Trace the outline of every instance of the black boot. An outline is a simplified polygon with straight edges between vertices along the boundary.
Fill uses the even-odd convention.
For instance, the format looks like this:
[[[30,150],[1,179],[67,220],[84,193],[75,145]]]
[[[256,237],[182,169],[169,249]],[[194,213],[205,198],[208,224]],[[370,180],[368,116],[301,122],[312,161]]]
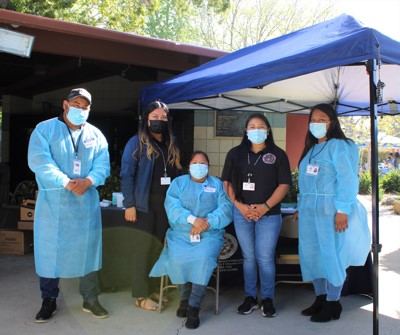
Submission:
[[[188,317],[187,316],[187,311],[189,304],[187,299],[185,300],[181,300],[179,303],[179,308],[178,308],[176,313],[177,317],[182,318]]]
[[[315,322],[327,322],[331,320],[331,319],[338,320],[340,317],[342,311],[342,307],[339,301],[326,301],[323,306],[323,307],[320,312],[311,316],[310,321]]]
[[[326,294],[321,295],[317,296],[313,304],[309,307],[305,309],[301,312],[301,314],[307,316],[311,316],[316,314],[321,311],[322,308],[326,300]]]
[[[40,310],[37,314],[35,318],[35,322],[39,323],[43,323],[49,321],[56,312],[57,307],[56,302],[56,298],[44,298],[42,304],[42,306]]]
[[[187,319],[185,324],[186,328],[191,329],[195,329],[199,327],[200,322],[199,317],[199,313],[200,309],[198,308],[189,306],[187,310]]]

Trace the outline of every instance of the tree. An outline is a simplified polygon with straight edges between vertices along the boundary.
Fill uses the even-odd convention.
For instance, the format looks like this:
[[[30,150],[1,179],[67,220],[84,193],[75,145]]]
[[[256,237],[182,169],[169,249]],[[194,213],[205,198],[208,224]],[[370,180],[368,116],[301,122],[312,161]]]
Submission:
[[[186,7],[180,7],[179,1],[169,0],[164,0],[155,10],[152,14],[147,16],[146,21],[146,28],[144,29],[144,33],[149,36],[176,41],[187,41],[192,32],[192,28],[190,25],[190,16],[186,15],[191,9],[186,3],[182,5]]]
[[[361,144],[365,144],[369,142],[371,137],[370,134],[370,116],[350,116],[348,117],[341,117],[340,120],[341,126],[344,132],[349,138],[353,139],[356,143]],[[395,115],[393,116],[384,116],[378,118],[378,131],[384,134],[400,138],[400,115]]]
[[[230,51],[245,47],[313,24],[324,20],[332,16],[333,0],[326,0],[317,2],[304,0],[35,0],[0,0],[0,7],[12,10],[110,29],[210,47]]]
[[[192,17],[193,26],[196,27],[197,34],[194,38],[199,44],[219,49],[230,51],[236,50],[251,45],[318,23],[332,17],[336,14],[334,10],[333,1],[329,1],[313,2],[297,0],[231,0],[229,9],[223,12],[214,12],[209,10],[206,2],[199,9],[197,15]]]
[[[57,18],[67,21],[85,24],[92,26],[139,34],[144,34],[145,23],[146,17],[152,13],[160,0],[76,0],[75,4],[70,8],[59,11]]]
[[[31,14],[41,16],[52,18],[57,18],[57,14],[61,11],[65,9],[71,8],[77,0],[38,0],[34,1],[30,0],[6,0],[1,2],[0,3],[0,8]]]
[[[147,17],[145,32],[145,34],[149,36],[171,40],[193,44],[200,44],[192,37],[197,35],[197,27],[193,23],[193,17],[197,17],[200,8],[205,7],[210,12],[215,14],[222,13],[228,9],[230,0],[163,0],[156,8],[154,12]]]
[[[203,5],[205,2],[213,12],[219,12],[225,10],[229,5],[229,0],[38,0],[34,1],[28,0],[0,0],[0,7],[11,10],[78,23],[120,31],[128,32],[162,38],[179,40],[180,36],[186,36],[190,34],[192,28],[188,22],[190,9]]]

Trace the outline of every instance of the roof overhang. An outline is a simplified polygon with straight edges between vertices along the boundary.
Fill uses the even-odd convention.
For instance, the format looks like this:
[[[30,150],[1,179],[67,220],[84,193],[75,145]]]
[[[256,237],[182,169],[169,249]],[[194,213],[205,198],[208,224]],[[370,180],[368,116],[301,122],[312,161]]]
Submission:
[[[176,74],[198,66],[226,54],[227,53],[213,49],[189,45],[153,38],[63,21],[11,11],[0,9],[0,27],[35,36],[31,59],[23,59],[17,56],[0,53],[0,65],[2,69],[2,78],[0,82],[0,93],[7,94],[15,94],[19,90],[26,91],[25,95],[29,95],[29,91],[38,91],[37,79],[31,78],[41,71],[42,78],[44,71],[53,72],[53,78],[49,81],[54,82],[54,74],[58,73],[57,77],[66,74],[71,74],[71,67],[76,67],[87,61],[95,65],[92,71],[94,75],[101,76],[101,68],[107,68],[106,73],[119,72],[128,65],[143,69],[164,71]],[[30,88],[26,86],[26,80],[34,85]],[[149,80],[156,80],[153,75],[149,75]],[[142,73],[140,79],[144,78]],[[117,64],[124,65],[118,67]]]

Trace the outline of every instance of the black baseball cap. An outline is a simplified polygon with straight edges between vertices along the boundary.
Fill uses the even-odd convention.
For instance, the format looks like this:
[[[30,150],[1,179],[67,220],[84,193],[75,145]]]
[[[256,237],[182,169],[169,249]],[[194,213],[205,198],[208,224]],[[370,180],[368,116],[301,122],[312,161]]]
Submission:
[[[69,94],[67,100],[69,101],[75,98],[80,97],[85,98],[89,103],[89,104],[93,103],[91,101],[91,95],[86,89],[82,88],[74,88],[76,89],[72,89]]]

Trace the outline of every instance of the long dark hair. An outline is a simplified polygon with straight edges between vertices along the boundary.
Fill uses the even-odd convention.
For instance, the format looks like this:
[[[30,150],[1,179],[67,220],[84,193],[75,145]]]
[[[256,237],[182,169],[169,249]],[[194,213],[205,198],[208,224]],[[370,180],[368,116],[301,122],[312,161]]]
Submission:
[[[321,103],[323,104],[318,104],[313,107],[310,112],[309,117],[308,124],[310,124],[313,112],[316,110],[320,110],[328,116],[330,121],[330,125],[326,135],[327,139],[328,140],[333,138],[340,139],[348,141],[352,141],[346,136],[341,128],[337,113],[333,107],[329,104]],[[312,135],[309,129],[308,129],[305,140],[305,146],[300,159],[299,164],[310,149],[317,143],[318,143],[318,139]]]
[[[243,136],[241,143],[242,145],[251,146],[251,141],[248,139],[246,130],[249,123],[252,119],[256,118],[262,120],[267,126],[269,130],[267,138],[265,141],[265,145],[270,143],[274,144],[274,141],[272,129],[270,124],[268,120],[263,114],[259,113],[255,113],[250,115],[247,119],[245,124],[245,128]]]
[[[148,159],[151,159],[152,154],[155,153],[157,157],[159,154],[155,148],[151,139],[153,138],[148,126],[148,119],[150,113],[157,109],[162,109],[166,112],[168,127],[163,131],[162,136],[163,140],[165,140],[168,148],[168,163],[173,166],[174,164],[177,168],[181,169],[180,160],[180,153],[178,148],[174,140],[172,125],[172,121],[169,110],[166,104],[162,102],[157,100],[152,102],[148,105],[143,113],[138,133],[139,141],[139,152],[143,152],[142,151],[143,146],[147,147],[146,155]]]

